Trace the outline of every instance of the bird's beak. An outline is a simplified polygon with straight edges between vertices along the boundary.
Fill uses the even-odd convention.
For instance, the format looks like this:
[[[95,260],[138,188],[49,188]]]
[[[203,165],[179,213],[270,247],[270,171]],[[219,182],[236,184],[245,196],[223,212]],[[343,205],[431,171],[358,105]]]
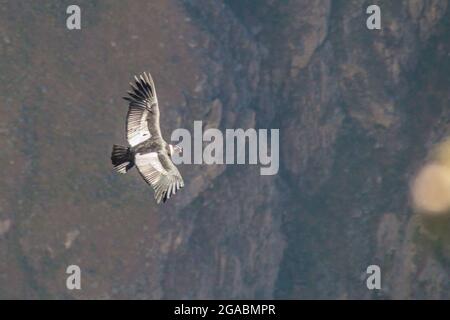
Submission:
[[[174,148],[174,152],[179,153],[183,152],[182,151],[182,147],[179,145],[175,145]]]

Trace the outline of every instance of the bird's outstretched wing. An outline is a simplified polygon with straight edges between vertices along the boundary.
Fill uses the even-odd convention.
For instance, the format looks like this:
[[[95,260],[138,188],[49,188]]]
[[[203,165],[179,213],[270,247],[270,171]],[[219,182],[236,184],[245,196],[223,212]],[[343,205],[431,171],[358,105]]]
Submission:
[[[140,77],[135,76],[135,84],[130,83],[132,90],[128,92],[129,96],[123,98],[129,102],[129,108],[126,122],[127,140],[130,145],[134,146],[148,139],[153,136],[162,139],[159,120],[160,116],[159,108],[154,83],[151,75],[144,72]]]
[[[160,152],[152,152],[143,154],[138,153],[135,157],[135,163],[139,172],[147,183],[151,185],[155,191],[155,198],[158,204],[162,201],[165,202],[181,188],[184,187],[184,182],[180,173],[167,154]]]

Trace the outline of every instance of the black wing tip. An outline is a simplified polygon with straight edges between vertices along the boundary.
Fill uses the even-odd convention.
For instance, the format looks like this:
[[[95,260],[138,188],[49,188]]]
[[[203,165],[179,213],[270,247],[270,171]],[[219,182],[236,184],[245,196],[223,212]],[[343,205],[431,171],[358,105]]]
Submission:
[[[175,192],[170,194],[170,196],[168,196],[168,190],[163,191],[161,195],[160,193],[160,196],[156,198],[157,204],[161,203],[161,200],[164,203],[166,203],[172,196],[176,194],[176,190],[177,191],[183,188],[184,188],[184,183],[179,185],[181,186],[178,188],[176,188]]]
[[[150,73],[144,72],[139,75],[135,75],[134,78],[135,83],[130,82],[130,86],[132,90],[127,92],[129,96],[124,97],[122,98],[128,101],[128,102],[133,103],[140,102],[144,100],[151,100],[155,98],[154,84]]]

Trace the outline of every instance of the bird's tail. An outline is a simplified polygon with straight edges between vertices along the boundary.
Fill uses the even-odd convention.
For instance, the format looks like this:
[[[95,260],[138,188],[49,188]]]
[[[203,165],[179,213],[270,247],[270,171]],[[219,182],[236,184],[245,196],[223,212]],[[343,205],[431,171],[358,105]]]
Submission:
[[[127,171],[131,169],[134,165],[133,157],[129,147],[126,147],[118,145],[114,145],[112,150],[111,159],[113,165],[115,170],[119,173],[125,174]]]

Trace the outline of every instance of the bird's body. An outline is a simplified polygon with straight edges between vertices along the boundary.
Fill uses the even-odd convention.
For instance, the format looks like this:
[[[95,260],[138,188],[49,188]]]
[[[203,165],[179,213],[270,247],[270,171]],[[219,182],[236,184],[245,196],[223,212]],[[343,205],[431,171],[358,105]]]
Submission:
[[[138,78],[135,76],[136,84],[131,84],[133,91],[128,91],[129,97],[123,98],[129,101],[129,107],[126,124],[127,138],[130,147],[125,147],[114,144],[111,159],[115,170],[120,173],[125,173],[136,165],[139,172],[146,182],[154,188],[155,192],[155,198],[158,204],[162,199],[163,203],[185,185],[178,170],[171,160],[172,155],[176,151],[180,151],[180,149],[169,144],[162,138],[159,121],[160,115],[159,107],[154,84],[150,74],[145,73]]]
[[[133,147],[131,147],[131,151],[134,153],[140,153],[159,152],[163,152],[168,149],[168,144],[164,141],[159,141],[156,139],[152,138],[151,138],[145,141],[144,141]]]

